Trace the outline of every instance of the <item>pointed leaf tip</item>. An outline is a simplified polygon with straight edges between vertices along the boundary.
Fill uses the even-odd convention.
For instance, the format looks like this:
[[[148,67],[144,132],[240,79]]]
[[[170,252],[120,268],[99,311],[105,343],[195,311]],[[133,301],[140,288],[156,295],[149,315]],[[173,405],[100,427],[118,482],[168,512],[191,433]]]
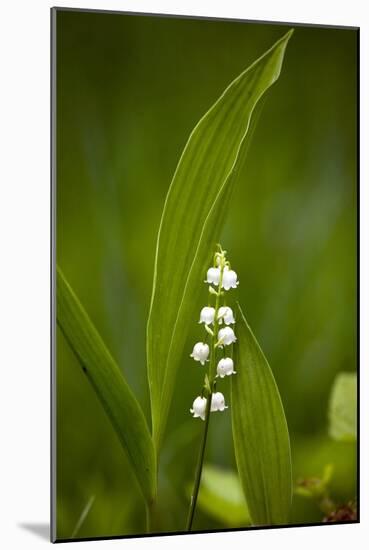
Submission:
[[[160,224],[157,242],[152,296],[147,328],[147,363],[153,425],[153,438],[157,453],[160,449],[175,388],[176,373],[180,364],[191,319],[195,322],[203,280],[211,261],[212,251],[218,241],[227,206],[235,181],[235,169],[240,157],[240,152],[245,150],[245,142],[249,139],[251,119],[259,100],[278,78],[282,64],[286,45],[293,32],[289,32],[235,79],[197,124],[191,134],[180,159],[167,195]]]

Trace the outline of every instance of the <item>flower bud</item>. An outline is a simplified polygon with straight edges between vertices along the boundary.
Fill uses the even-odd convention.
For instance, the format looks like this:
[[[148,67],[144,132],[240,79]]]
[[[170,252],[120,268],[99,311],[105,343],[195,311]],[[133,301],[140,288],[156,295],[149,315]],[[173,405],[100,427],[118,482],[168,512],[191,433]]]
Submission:
[[[236,337],[232,328],[227,326],[219,330],[218,335],[219,341],[219,345],[221,346],[225,345],[229,345],[235,342],[236,341]]]
[[[235,288],[238,286],[239,282],[237,279],[237,275],[235,271],[231,270],[230,270],[227,265],[224,269],[223,273],[222,286],[225,290],[229,290],[231,288]]]
[[[193,405],[190,411],[193,415],[194,418],[200,417],[203,420],[205,420],[205,416],[207,400],[205,397],[198,396],[195,400],[194,399]]]
[[[204,323],[205,325],[209,325],[214,322],[215,310],[213,307],[203,307],[200,313],[200,319],[199,323]]]
[[[197,342],[194,347],[191,355],[190,355],[195,361],[199,361],[203,366],[208,358],[209,354],[209,346],[206,344],[201,342]]]
[[[223,377],[228,376],[236,373],[236,371],[234,371],[234,364],[232,359],[230,358],[223,358],[218,362],[217,369],[217,375],[221,378],[225,378]]]
[[[213,295],[218,296],[218,292],[210,285],[209,286],[209,293]]]
[[[227,408],[228,408],[225,404],[225,400],[223,395],[221,392],[217,392],[212,394],[211,406],[211,410],[212,412],[219,411],[223,411]]]
[[[226,325],[232,324],[235,323],[233,312],[231,308],[227,306],[223,306],[219,308],[218,314],[218,318],[219,324],[222,324],[223,320]]]
[[[219,267],[212,267],[208,269],[207,274],[207,278],[205,281],[206,283],[213,284],[216,286],[220,285],[219,284],[220,276],[220,271]]]

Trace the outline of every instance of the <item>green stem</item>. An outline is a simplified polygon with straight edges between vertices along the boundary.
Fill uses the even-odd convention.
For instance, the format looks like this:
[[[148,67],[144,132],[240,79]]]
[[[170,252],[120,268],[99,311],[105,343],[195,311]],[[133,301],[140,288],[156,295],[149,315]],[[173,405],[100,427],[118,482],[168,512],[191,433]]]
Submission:
[[[156,507],[156,500],[154,500],[150,503],[146,503],[146,533],[151,533],[156,531],[155,527],[156,527],[155,523]]]
[[[210,389],[207,397],[207,401],[205,413],[204,429],[200,449],[198,460],[196,468],[194,485],[190,505],[187,522],[187,531],[191,531],[193,522],[196,505],[200,486],[205,451],[209,426],[213,388],[215,377],[215,371],[216,345],[218,338],[218,315],[220,294],[222,286],[223,276],[223,265],[221,268],[220,279],[218,289],[218,293],[216,297],[214,320],[214,333],[212,337],[211,348],[211,353],[208,374]]]
[[[151,516],[150,507],[146,502],[145,510],[146,508],[146,533],[150,533],[151,531]]]
[[[207,438],[210,416],[211,401],[212,393],[208,393],[205,415],[204,428],[202,440],[197,464],[196,469],[195,477],[194,486],[192,494],[187,522],[187,526],[186,527],[187,531],[191,531],[198,495],[201,479],[205,450]]]

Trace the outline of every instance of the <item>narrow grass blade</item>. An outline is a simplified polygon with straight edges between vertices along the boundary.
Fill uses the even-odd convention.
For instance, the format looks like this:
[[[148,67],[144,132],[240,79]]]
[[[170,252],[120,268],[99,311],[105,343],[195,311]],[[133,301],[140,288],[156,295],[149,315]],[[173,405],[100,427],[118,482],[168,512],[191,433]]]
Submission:
[[[167,195],[158,235],[152,296],[147,331],[147,347],[148,375],[151,399],[154,443],[158,452],[161,445],[174,389],[176,374],[181,358],[189,324],[197,317],[198,298],[202,281],[220,233],[222,221],[234,179],[230,178],[237,165],[241,149],[249,135],[251,117],[258,102],[265,92],[279,77],[286,46],[293,31],[289,31],[269,50],[233,81],[192,131],[181,157]]]
[[[252,523],[256,525],[288,524],[292,493],[292,473],[289,434],[283,407],[276,383],[269,365],[252,332],[239,306],[239,315],[237,326],[238,343],[235,347],[235,366],[237,373],[232,379],[231,402],[233,436],[237,466]]]
[[[70,538],[72,539],[76,537],[85,520],[89,513],[95,500],[96,496],[97,495],[92,495],[84,507],[80,515],[74,528]]]
[[[154,499],[156,492],[156,465],[153,445],[145,417],[139,404],[125,380],[119,368],[109,352],[93,324],[59,268],[57,268],[57,322],[70,346],[78,359],[87,379],[92,385],[115,430],[132,466],[145,499],[149,503]]]

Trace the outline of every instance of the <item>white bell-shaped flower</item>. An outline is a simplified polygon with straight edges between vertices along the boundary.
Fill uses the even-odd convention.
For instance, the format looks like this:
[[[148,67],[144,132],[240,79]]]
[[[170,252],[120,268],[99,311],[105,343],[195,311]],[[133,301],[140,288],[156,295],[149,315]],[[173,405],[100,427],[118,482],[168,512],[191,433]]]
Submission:
[[[234,316],[231,308],[227,306],[223,306],[219,308],[218,313],[218,318],[219,324],[222,324],[223,320],[226,325],[234,324],[235,322]]]
[[[228,266],[225,266],[223,273],[222,286],[225,290],[229,290],[231,288],[235,288],[238,286],[239,282],[237,279],[237,274],[234,270],[230,270]]]
[[[205,306],[207,307],[203,307],[200,313],[200,319],[199,323],[204,323],[205,325],[209,325],[213,323],[214,321],[215,311],[216,310],[212,307]]]
[[[211,410],[212,412],[219,411],[223,411],[227,408],[228,408],[225,404],[225,400],[224,396],[221,392],[217,392],[212,394],[211,406]]]
[[[194,418],[200,417],[203,420],[205,420],[205,416],[207,399],[204,397],[198,396],[194,401],[192,407],[190,411]]]
[[[217,369],[217,376],[221,378],[234,374],[236,374],[236,371],[234,371],[234,363],[232,359],[227,357],[228,358],[223,358],[218,362]]]
[[[229,345],[235,342],[236,341],[236,337],[232,328],[227,326],[219,330],[218,334],[219,344],[221,346],[225,345]]]
[[[220,285],[219,284],[220,278],[220,268],[218,267],[212,267],[208,269],[207,274],[207,278],[205,281],[206,283],[213,284],[216,286]]]
[[[204,365],[209,355],[209,346],[205,343],[199,342],[197,343],[196,343],[190,356],[191,357],[196,361],[198,361],[203,365]]]

